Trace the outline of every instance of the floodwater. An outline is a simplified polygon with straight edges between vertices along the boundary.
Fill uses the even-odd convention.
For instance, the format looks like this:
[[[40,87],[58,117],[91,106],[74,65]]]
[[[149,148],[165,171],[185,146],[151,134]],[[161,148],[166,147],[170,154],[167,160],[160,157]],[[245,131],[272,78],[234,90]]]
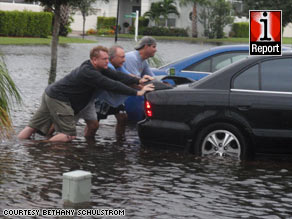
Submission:
[[[103,120],[94,142],[87,142],[82,136],[84,122],[77,126],[78,138],[71,143],[50,143],[38,142],[42,137],[36,136],[36,140],[30,140],[18,141],[15,136],[11,139],[0,142],[0,216],[4,209],[59,209],[64,207],[62,200],[62,174],[69,171],[78,170],[86,170],[92,173],[92,180],[91,201],[85,208],[111,209],[125,209],[126,218],[257,218],[292,218],[292,167],[290,158],[260,157],[252,162],[244,162],[196,158],[191,155],[179,150],[160,148],[145,148],[140,145],[135,124],[127,124],[125,136],[116,136],[115,131],[115,118],[110,116],[108,120]],[[0,50],[3,54],[9,71],[21,91],[24,102],[22,107],[18,107],[11,113],[16,133],[20,131],[28,122],[33,113],[39,105],[41,96],[47,84],[48,73],[50,62],[50,46],[1,46]],[[88,57],[89,50],[94,44],[72,44],[59,47],[58,72],[58,78],[62,77]],[[193,44],[180,42],[158,42],[158,55],[168,62],[214,46],[214,45]],[[133,42],[125,40],[119,43],[128,51],[133,49]],[[113,39],[100,39],[99,44],[111,46]],[[74,206],[79,209],[84,206]]]

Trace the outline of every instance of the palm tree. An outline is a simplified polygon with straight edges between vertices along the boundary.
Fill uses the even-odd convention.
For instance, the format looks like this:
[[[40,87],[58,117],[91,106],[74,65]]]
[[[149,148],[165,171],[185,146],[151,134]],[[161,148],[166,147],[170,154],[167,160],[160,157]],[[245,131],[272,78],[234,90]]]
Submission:
[[[72,3],[76,2],[80,2],[80,0],[53,0],[55,1],[49,0],[40,0],[38,1],[42,6],[46,6],[48,8],[53,11],[54,15],[53,29],[52,31],[51,52],[51,64],[49,72],[49,76],[48,83],[50,84],[54,82],[56,78],[57,62],[58,53],[59,35],[60,26],[61,18],[61,8],[63,7],[67,7],[67,5],[72,5]],[[33,2],[36,0],[25,0],[29,2]]]
[[[61,6],[60,17],[60,30],[59,35],[62,36],[67,36],[68,32],[68,29],[67,28],[70,15],[70,6],[68,5],[63,5]]]
[[[155,25],[158,25],[160,16],[163,14],[162,2],[153,2],[155,3],[151,3],[150,10],[144,13],[144,17],[148,17],[150,20],[154,21]]]
[[[168,19],[168,15],[171,14],[175,14],[179,17],[180,15],[178,11],[176,6],[176,2],[173,0],[164,0],[161,2],[161,6],[163,9],[162,17],[163,16],[165,20],[165,24],[166,28],[168,25],[167,21]]]
[[[191,3],[193,4],[192,22],[192,37],[196,37],[198,36],[197,25],[197,4],[204,4],[205,0],[180,0],[180,5],[186,6]]]
[[[21,103],[21,98],[18,89],[8,73],[8,71],[2,57],[0,57],[0,138],[4,137],[8,137],[12,129],[12,123],[9,115],[10,113],[11,106],[13,103],[13,99],[17,103]]]
[[[82,37],[84,40],[85,31],[85,27],[86,17],[94,13],[94,9],[92,8],[92,4],[96,2],[96,0],[84,0],[77,2],[74,4],[73,5],[73,10],[79,10],[81,12],[83,19],[83,32]],[[103,1],[106,2],[107,4],[107,1]]]

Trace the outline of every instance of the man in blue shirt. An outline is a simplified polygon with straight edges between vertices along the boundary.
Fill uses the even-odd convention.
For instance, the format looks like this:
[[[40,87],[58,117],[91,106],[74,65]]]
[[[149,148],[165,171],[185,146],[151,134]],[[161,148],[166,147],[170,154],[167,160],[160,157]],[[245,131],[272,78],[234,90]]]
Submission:
[[[154,74],[151,70],[148,64],[147,59],[154,56],[157,50],[156,47],[156,40],[153,38],[149,36],[144,36],[138,43],[134,51],[128,52],[126,54],[124,66],[127,70],[133,74],[134,74],[139,77],[146,75],[154,76]]]
[[[97,120],[106,119],[108,115],[115,115],[117,120],[116,133],[119,135],[123,134],[125,130],[125,125],[127,121],[128,117],[125,108],[124,101],[130,96],[126,95],[123,95],[104,90],[97,90],[95,94],[95,98],[91,100],[91,101],[76,117],[76,122],[81,118],[89,120],[94,119],[90,117],[94,106],[97,114]],[[118,71],[120,75],[124,73],[128,75],[132,75],[134,79],[138,77],[132,74],[123,67],[123,63],[125,62],[125,54],[124,50],[121,46],[115,45],[109,49],[109,59],[108,68]],[[140,90],[142,88],[136,87]],[[84,129],[87,130],[87,127]]]
[[[96,107],[98,120],[106,119],[108,115],[115,115],[117,120],[116,133],[120,134],[124,133],[125,126],[127,119],[127,114],[125,110],[124,102],[129,97],[126,95],[122,95],[107,91],[103,90],[97,93],[95,101],[95,105]],[[126,74],[132,74],[124,68],[123,64],[125,61],[125,54],[124,50],[121,46],[115,45],[109,49],[109,57],[110,63],[109,61],[108,67],[114,70],[122,72]]]
[[[58,133],[49,139],[49,141],[67,142],[76,138],[76,129],[74,117],[84,110],[88,104],[92,101],[92,97],[96,90],[106,90],[127,95],[134,95],[143,96],[146,91],[152,91],[154,88],[153,84],[149,86],[147,85],[142,88],[142,90],[138,90],[128,87],[134,84],[141,84],[141,85],[152,78],[148,76],[143,78],[137,78],[108,69],[108,64],[109,60],[108,49],[102,46],[95,46],[90,52],[90,59],[85,61],[77,68],[72,71],[63,78],[48,86],[44,92],[41,105],[30,121],[30,122],[18,135],[18,139],[26,139],[31,137],[31,135],[37,132],[47,136],[53,126]],[[98,127],[98,122],[96,118],[92,118],[96,115],[95,109],[88,113],[90,118],[86,120],[87,126],[85,132],[85,137],[94,136]]]
[[[126,53],[126,59],[124,65],[125,68],[130,72],[136,76],[139,77],[146,75],[152,76],[153,78],[154,74],[148,65],[147,59],[154,56],[157,50],[156,47],[156,40],[152,37],[148,36],[144,36],[138,43],[135,47],[135,50]],[[144,97],[129,97],[126,101],[126,105],[128,108],[128,112],[131,111],[131,113],[129,113],[129,119],[132,120],[136,120],[138,121],[143,119],[144,117],[143,107],[144,105]]]

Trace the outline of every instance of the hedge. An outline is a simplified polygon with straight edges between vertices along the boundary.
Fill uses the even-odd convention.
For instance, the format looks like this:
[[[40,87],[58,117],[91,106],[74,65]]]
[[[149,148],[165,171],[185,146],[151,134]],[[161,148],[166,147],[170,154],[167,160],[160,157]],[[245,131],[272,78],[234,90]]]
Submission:
[[[245,38],[249,37],[249,23],[247,22],[241,22],[237,23],[233,23],[232,28],[232,37]]]
[[[141,27],[148,27],[149,23],[150,20],[147,18],[143,17],[139,17],[138,22],[139,29]],[[136,18],[133,18],[133,22],[131,23],[135,24],[135,22]]]
[[[116,32],[112,29],[108,28],[101,28],[97,30],[97,34],[100,35],[114,35],[115,33]]]
[[[186,29],[180,28],[173,28],[159,27],[155,26],[153,27],[145,27],[139,28],[138,33],[139,31],[139,35],[143,35],[158,36],[188,36]],[[134,33],[134,27],[131,27],[130,29],[130,33]]]
[[[22,12],[18,11],[0,11],[0,35],[5,36],[29,37],[40,37],[44,38],[48,37],[51,33],[52,19],[52,13],[46,12],[32,12],[26,11]]]
[[[106,29],[109,28],[113,28],[116,24],[116,18],[114,17],[106,17],[98,16],[97,21],[97,29],[106,28]]]

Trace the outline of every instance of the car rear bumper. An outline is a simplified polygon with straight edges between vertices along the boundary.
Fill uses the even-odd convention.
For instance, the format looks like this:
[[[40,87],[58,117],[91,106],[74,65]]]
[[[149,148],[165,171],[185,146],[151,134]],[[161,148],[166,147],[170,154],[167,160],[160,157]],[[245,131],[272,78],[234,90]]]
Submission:
[[[186,124],[177,122],[170,121],[152,120],[146,119],[144,120],[139,122],[138,125],[138,133],[142,144],[147,144],[145,145],[153,144],[170,145],[175,146],[179,146],[184,147],[187,143],[189,138],[190,140],[191,136],[191,131],[190,127]]]

